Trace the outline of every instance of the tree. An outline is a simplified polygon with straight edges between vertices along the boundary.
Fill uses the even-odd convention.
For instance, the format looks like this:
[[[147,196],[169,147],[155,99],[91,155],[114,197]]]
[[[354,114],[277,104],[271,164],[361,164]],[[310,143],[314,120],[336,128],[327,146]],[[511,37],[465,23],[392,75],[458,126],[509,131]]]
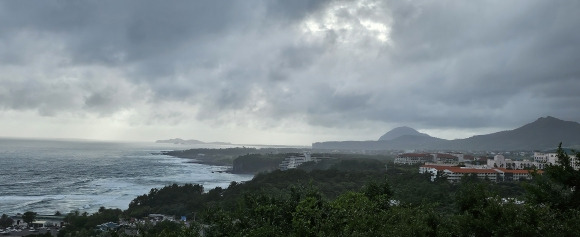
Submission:
[[[14,221],[13,219],[9,217],[5,214],[3,214],[0,219],[0,227],[5,228],[6,228],[13,225]]]
[[[533,184],[528,186],[528,200],[533,203],[540,204],[547,204],[554,208],[561,210],[575,209],[580,211],[580,170],[575,170],[573,162],[575,161],[565,152],[560,143],[557,150],[557,164],[553,165],[548,165],[544,170],[544,175],[535,175]],[[576,157],[580,157],[580,152],[575,152]]]
[[[23,221],[27,223],[29,227],[31,224],[31,223],[35,221],[37,214],[36,212],[28,211],[22,215],[22,217]]]
[[[363,192],[366,197],[373,201],[377,202],[382,209],[387,209],[389,208],[391,203],[390,199],[393,195],[394,194],[388,182],[385,181],[379,184],[378,184],[374,182],[371,182],[364,187]]]

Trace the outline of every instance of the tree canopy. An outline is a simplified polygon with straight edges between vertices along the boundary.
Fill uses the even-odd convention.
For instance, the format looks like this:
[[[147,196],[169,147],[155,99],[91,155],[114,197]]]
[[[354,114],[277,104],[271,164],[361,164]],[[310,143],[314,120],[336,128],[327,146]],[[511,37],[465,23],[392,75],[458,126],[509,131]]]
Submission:
[[[24,213],[23,212],[22,218],[25,223],[26,223],[30,226],[32,222],[34,222],[36,219],[37,214],[36,212],[28,211]]]

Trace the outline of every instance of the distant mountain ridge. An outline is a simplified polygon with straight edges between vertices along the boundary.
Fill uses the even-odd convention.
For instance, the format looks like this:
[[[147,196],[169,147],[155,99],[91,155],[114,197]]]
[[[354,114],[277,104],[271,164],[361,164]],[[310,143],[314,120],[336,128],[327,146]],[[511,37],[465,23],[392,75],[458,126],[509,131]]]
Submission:
[[[427,134],[418,132],[418,131],[412,128],[405,126],[401,127],[398,127],[393,129],[386,133],[377,140],[382,141],[392,140],[406,135],[415,136],[420,136],[431,137]]]
[[[198,140],[192,139],[186,140],[179,138],[175,138],[173,139],[161,140],[157,140],[156,143],[163,143],[178,144],[189,145],[208,144],[213,144],[228,145],[232,143],[222,142],[205,142]]]
[[[562,120],[550,116],[539,118],[533,122],[512,130],[502,131],[484,135],[479,135],[463,139],[448,140],[432,137],[408,127],[404,127],[396,128],[388,132],[376,141],[353,141],[331,142],[321,142],[313,143],[313,149],[362,150],[407,150],[411,149],[422,150],[452,150],[475,151],[500,150],[538,150],[553,149],[561,142],[566,146],[580,145],[580,124],[576,122]]]

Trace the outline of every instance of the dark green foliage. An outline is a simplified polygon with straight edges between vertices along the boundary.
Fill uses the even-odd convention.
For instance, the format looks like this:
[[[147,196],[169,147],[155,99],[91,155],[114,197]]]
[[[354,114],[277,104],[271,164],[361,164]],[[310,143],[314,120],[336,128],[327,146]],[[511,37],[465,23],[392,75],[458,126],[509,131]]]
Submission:
[[[31,223],[35,221],[37,214],[36,212],[28,211],[22,215],[22,217],[23,221],[29,225],[29,227]]]
[[[531,203],[549,205],[554,208],[564,211],[570,209],[580,210],[580,171],[573,168],[572,160],[568,154],[563,150],[560,143],[557,150],[558,165],[550,165],[545,168],[543,175],[535,175],[534,182],[527,186],[528,194],[528,199]],[[576,152],[576,157],[580,157],[580,152]]]
[[[87,233],[83,235],[90,236],[96,232],[93,229],[98,225],[109,222],[118,222],[123,210],[118,209],[109,209],[102,207],[97,212],[90,215],[85,212],[81,214],[77,211],[67,214],[64,220],[67,224],[65,228],[61,229],[59,232],[59,236],[81,236],[81,233]]]
[[[156,237],[159,236],[179,236],[179,235],[184,227],[181,223],[179,223],[168,221],[162,221],[154,225],[149,223],[149,224],[142,225],[138,227],[140,235],[145,237],[146,236]]]
[[[371,182],[363,188],[363,192],[365,196],[376,204],[378,208],[383,209],[388,209],[391,204],[391,199],[393,196],[393,192],[388,182],[383,182],[379,184]]]
[[[385,170],[384,162],[375,160],[353,159],[327,160],[327,164],[310,163],[300,169],[257,174],[251,181],[241,183],[232,182],[228,188],[216,188],[204,193],[201,185],[172,185],[159,189],[153,189],[147,194],[137,197],[122,215],[140,217],[153,213],[187,215],[191,221],[194,214],[197,220],[188,227],[178,223],[162,222],[155,225],[149,223],[138,227],[141,236],[198,236],[202,231],[205,236],[580,236],[580,212],[576,197],[578,171],[569,168],[564,154],[558,154],[564,157],[559,165],[548,168],[543,176],[537,175],[533,181],[523,182],[529,188],[525,191],[516,183],[494,183],[471,176],[465,176],[458,185],[447,182],[443,176],[431,183],[429,175],[418,174],[417,167],[399,167],[389,164],[389,169]],[[79,228],[71,231],[68,226],[63,232],[71,236],[94,236],[98,234],[90,231],[97,221],[92,220],[108,211],[103,208],[98,214],[90,215],[69,214],[66,220]],[[524,194],[527,198],[526,203],[519,201]],[[121,216],[120,210],[113,213]]]
[[[13,225],[14,221],[14,220],[5,214],[2,214],[1,218],[0,216],[0,227],[5,228]]]
[[[23,237],[52,237],[51,233],[49,232],[47,232],[43,234],[34,234],[26,235]]]
[[[278,169],[279,165],[284,159],[288,154],[276,155],[254,154],[248,154],[240,156],[233,161],[233,173],[252,173],[267,172],[272,171]]]
[[[180,216],[184,215],[190,217],[194,211],[198,211],[203,209],[205,201],[202,196],[204,190],[202,185],[195,184],[197,185],[188,184],[181,186],[174,184],[160,189],[151,189],[149,193],[139,196],[129,204],[129,209],[125,212],[128,216],[141,218],[153,213],[161,213]],[[215,194],[216,191],[212,192],[214,198],[215,197],[220,196]]]
[[[255,154],[267,156],[272,158],[281,156],[282,158],[288,153],[300,153],[304,150],[295,148],[260,148],[262,149],[243,147],[238,147],[234,148],[210,149],[204,148],[173,151],[169,151],[162,153],[164,154],[176,157],[185,158],[191,158],[195,159],[201,163],[216,165],[232,165],[235,159],[240,156]]]
[[[335,169],[341,171],[374,172],[384,172],[386,171],[385,167],[385,163],[377,160],[371,159],[366,159],[362,158],[360,159],[342,159],[332,166],[331,165],[331,169]]]

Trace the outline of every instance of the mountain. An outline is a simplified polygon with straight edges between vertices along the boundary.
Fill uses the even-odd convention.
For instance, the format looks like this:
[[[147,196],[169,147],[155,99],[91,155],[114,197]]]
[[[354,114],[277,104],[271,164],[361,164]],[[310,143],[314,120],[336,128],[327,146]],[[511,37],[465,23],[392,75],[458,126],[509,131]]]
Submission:
[[[406,126],[402,126],[404,127],[398,127],[393,129],[386,133],[377,140],[382,141],[392,140],[406,135],[416,136],[431,137],[425,133],[421,133],[414,129]]]
[[[553,149],[561,142],[566,146],[580,145],[580,124],[576,122],[562,120],[549,116],[540,118],[533,122],[512,130],[498,132],[490,134],[474,136],[469,138],[454,140],[454,147],[462,147],[481,150],[536,150]]]
[[[414,129],[406,126],[405,126],[392,129],[380,137],[378,141],[341,141],[321,142],[313,143],[313,149],[351,150],[398,150],[421,149],[431,149],[436,144],[444,143],[446,140],[429,136],[429,134],[421,133]]]
[[[393,129],[385,134],[377,141],[322,142],[313,143],[313,149],[376,150],[406,150],[410,149],[427,150],[453,150],[476,151],[503,150],[503,151],[524,150],[542,150],[556,148],[561,141],[565,147],[577,146],[580,145],[580,124],[576,122],[562,120],[549,116],[540,118],[533,122],[512,130],[503,131],[484,135],[479,135],[463,139],[448,140],[432,137],[426,134],[420,133],[411,128],[405,127]]]

